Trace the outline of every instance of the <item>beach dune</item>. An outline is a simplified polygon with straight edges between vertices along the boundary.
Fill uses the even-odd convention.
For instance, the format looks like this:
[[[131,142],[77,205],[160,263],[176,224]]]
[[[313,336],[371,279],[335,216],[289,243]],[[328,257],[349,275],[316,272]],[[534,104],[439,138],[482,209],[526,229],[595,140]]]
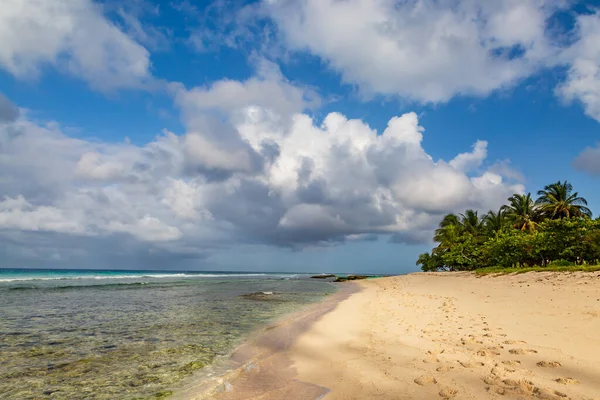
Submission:
[[[479,277],[469,273],[414,274],[360,282],[362,290],[345,300],[315,323],[295,341],[288,351],[297,380],[330,389],[325,399],[505,399],[509,398],[572,399],[600,399],[600,273],[578,273],[532,273],[516,275]]]

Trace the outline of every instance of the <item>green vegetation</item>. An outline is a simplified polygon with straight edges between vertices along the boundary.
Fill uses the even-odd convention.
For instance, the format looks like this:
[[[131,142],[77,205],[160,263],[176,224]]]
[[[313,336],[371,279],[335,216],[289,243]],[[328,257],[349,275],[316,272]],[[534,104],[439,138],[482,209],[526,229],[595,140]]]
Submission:
[[[535,201],[530,194],[515,194],[508,199],[508,204],[502,206],[497,212],[491,211],[480,217],[477,211],[469,210],[462,214],[449,214],[444,217],[435,232],[434,239],[438,244],[431,252],[421,254],[417,261],[423,271],[471,271],[475,270],[479,273],[500,273],[513,272],[583,270],[598,271],[600,267],[595,267],[600,259],[600,218],[593,220],[591,211],[587,206],[587,201],[574,192],[571,183],[561,181],[548,185],[538,192],[538,197]]]
[[[488,267],[476,269],[475,272],[477,275],[500,274],[500,275],[517,273],[516,274],[531,272],[572,272],[576,271],[591,272],[595,272],[600,271],[600,265],[590,265],[568,266],[555,266],[549,265],[545,267],[527,267],[515,268],[493,267]]]

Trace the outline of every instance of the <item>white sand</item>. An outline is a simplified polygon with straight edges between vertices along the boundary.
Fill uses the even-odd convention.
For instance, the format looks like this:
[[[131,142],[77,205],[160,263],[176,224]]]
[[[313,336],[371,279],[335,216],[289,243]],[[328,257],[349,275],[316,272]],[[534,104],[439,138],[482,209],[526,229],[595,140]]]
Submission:
[[[600,399],[600,273],[578,273],[568,274],[542,273],[480,278],[468,273],[418,274],[362,282],[363,291],[353,295],[314,324],[309,331],[301,335],[289,352],[300,380],[332,389],[325,399],[503,399],[526,398],[557,399]]]

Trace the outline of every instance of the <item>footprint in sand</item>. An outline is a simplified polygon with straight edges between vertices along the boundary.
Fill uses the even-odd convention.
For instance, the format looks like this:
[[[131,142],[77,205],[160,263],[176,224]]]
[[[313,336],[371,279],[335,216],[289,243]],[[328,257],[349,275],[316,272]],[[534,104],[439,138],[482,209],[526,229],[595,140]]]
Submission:
[[[458,393],[458,390],[457,390],[453,388],[444,388],[439,392],[439,396],[446,399],[454,398]]]
[[[419,385],[421,386],[425,386],[435,384],[437,384],[437,380],[433,377],[429,376],[422,376],[420,377],[415,379],[414,382]]]
[[[505,379],[503,382],[507,387],[521,387],[526,390],[532,393],[535,387],[533,383],[528,381],[522,380]]]
[[[485,384],[492,386],[501,384],[500,380],[498,376],[490,375],[488,375],[482,378],[482,379]]]
[[[516,348],[517,349],[510,349],[509,352],[511,354],[521,355],[526,354],[535,354],[539,352],[535,351],[537,350]]]
[[[550,389],[537,387],[534,383],[526,380],[518,380],[506,379],[501,382],[505,385],[503,389],[495,392],[502,395],[508,394],[521,395],[527,396],[529,399],[531,397],[549,400],[557,400],[567,398],[567,395],[558,391]]]
[[[556,400],[563,399],[568,397],[566,394],[555,390],[543,388],[536,388],[538,389],[534,391],[535,396],[542,399]]]
[[[474,363],[463,361],[458,361],[458,362],[462,367],[467,368],[471,368],[484,366],[485,364],[481,362],[474,362]]]
[[[492,350],[480,350],[475,353],[479,356],[484,357],[490,357],[499,355],[501,354],[497,352]]]
[[[525,343],[527,342],[523,341],[507,340],[502,343],[509,345],[520,344],[527,344]]]
[[[503,364],[510,366],[517,366],[521,364],[521,362],[517,360],[509,360],[505,361],[502,361]]]
[[[554,368],[562,366],[562,364],[556,361],[541,361],[536,364],[536,365],[540,367],[547,368]]]
[[[491,390],[492,392],[500,395],[503,396],[507,394],[506,390],[502,387],[498,386],[494,386],[496,387],[491,387],[487,390]]]
[[[557,383],[565,385],[576,384],[580,383],[579,381],[573,378],[558,378],[554,380],[557,382]]]
[[[452,366],[441,366],[435,369],[437,370],[435,371],[440,372],[447,372],[455,368]]]

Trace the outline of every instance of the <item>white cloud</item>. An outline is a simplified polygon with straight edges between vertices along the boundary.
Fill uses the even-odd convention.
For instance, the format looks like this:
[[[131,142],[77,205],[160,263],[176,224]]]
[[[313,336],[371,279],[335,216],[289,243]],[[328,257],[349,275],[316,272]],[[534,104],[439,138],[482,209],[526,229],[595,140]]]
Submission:
[[[144,241],[170,241],[179,239],[182,235],[181,231],[176,227],[167,225],[154,217],[146,215],[133,223],[134,224],[125,224],[120,221],[110,221],[106,228],[112,232],[121,232],[128,233],[137,238]]]
[[[580,101],[583,105],[586,114],[600,122],[600,11],[590,15],[580,15],[576,18],[579,40],[565,52],[564,56],[570,63],[566,81],[557,88],[557,93],[564,99],[569,102],[576,100]]]
[[[450,161],[434,160],[422,146],[424,131],[415,112],[391,118],[385,130],[379,134],[362,120],[352,120],[339,113],[329,113],[320,125],[302,111],[312,103],[305,95],[306,89],[292,85],[275,70],[244,82],[221,82],[206,88],[174,88],[187,132],[180,136],[166,131],[146,145],[79,140],[68,137],[57,124],[40,125],[23,117],[0,125],[0,171],[12,171],[0,175],[0,191],[6,195],[0,208],[0,231],[43,232],[62,234],[99,238],[126,237],[155,251],[176,253],[186,257],[199,256],[198,250],[238,243],[253,243],[298,247],[329,244],[350,238],[369,237],[379,234],[396,234],[395,240],[412,243],[423,240],[443,213],[471,208],[483,209],[496,208],[513,192],[523,190],[522,185],[509,183],[500,171],[486,169],[487,143],[479,140],[470,152],[460,154]],[[52,254],[65,246],[55,244],[42,254]],[[220,84],[233,87],[234,96]],[[219,112],[218,124],[213,120],[215,109]]]
[[[237,48],[242,44],[256,52],[289,61],[291,54],[306,52],[318,57],[329,67],[340,74],[343,82],[355,85],[366,100],[375,95],[394,96],[419,103],[441,103],[458,96],[486,97],[495,91],[513,87],[523,80],[548,69],[559,67],[567,71],[566,79],[556,89],[556,95],[568,102],[576,100],[582,103],[588,116],[600,120],[600,11],[591,7],[583,14],[573,9],[574,3],[564,0],[466,0],[409,0],[400,2],[389,0],[263,0],[243,6],[236,3],[216,1],[204,18],[214,23],[218,31],[204,27],[192,34],[189,41],[198,44],[202,51],[222,45]],[[562,20],[574,17],[575,27]]]
[[[193,182],[188,183],[181,179],[172,179],[171,184],[165,191],[162,202],[168,205],[176,216],[186,219],[198,219],[196,218],[212,219],[210,213],[205,210],[200,210],[200,185]]]
[[[494,90],[510,85],[538,70],[542,66],[552,65],[556,50],[549,43],[545,33],[547,19],[562,2],[537,0],[462,1],[444,0],[415,0],[399,2],[386,0],[305,0],[301,1],[263,0],[264,8],[277,24],[288,47],[294,50],[306,50],[322,58],[334,69],[340,72],[345,82],[359,85],[364,94],[397,95],[420,102],[444,102],[457,95],[485,96]]]
[[[3,0],[0,16],[0,66],[15,76],[22,79],[35,79],[46,66],[50,65],[71,73],[85,80],[94,88],[100,90],[109,90],[126,87],[139,87],[151,78],[149,54],[147,50],[129,37],[116,26],[103,16],[101,6],[88,0]]]
[[[84,178],[102,180],[114,180],[120,178],[123,174],[125,170],[124,166],[112,161],[104,162],[102,160],[102,156],[96,152],[88,152],[83,154],[77,163],[76,168],[76,174]]]
[[[585,172],[595,175],[600,176],[600,143],[593,147],[587,147],[582,153],[577,156],[573,162],[573,166],[578,169]]]
[[[182,119],[186,126],[188,132],[182,139],[190,169],[199,168],[223,173],[238,172],[251,172],[261,168],[261,154],[269,150],[262,147],[267,143],[256,143],[256,135],[262,135],[262,129],[275,129],[264,126],[260,126],[261,132],[252,134],[247,129],[245,138],[240,137],[236,124],[246,120],[249,114],[256,113],[258,119],[262,113],[272,115],[270,121],[276,126],[287,123],[290,115],[319,105],[321,99],[312,89],[294,85],[283,77],[277,65],[263,59],[258,59],[256,63],[257,76],[243,82],[226,79],[214,82],[208,87],[198,87],[187,90],[180,85],[172,85],[176,101],[182,112]],[[253,147],[248,146],[248,142],[254,143]]]
[[[0,124],[6,122],[11,122],[17,119],[19,115],[19,109],[11,102],[0,92]]]
[[[182,107],[186,121],[191,121],[199,110],[208,110],[225,114],[230,117],[235,117],[236,113],[250,106],[258,106],[274,113],[279,116],[287,116],[305,109],[317,107],[320,103],[320,99],[317,93],[312,89],[292,84],[282,74],[277,64],[262,58],[254,59],[256,75],[242,82],[234,80],[225,79],[213,82],[207,87],[197,87],[187,91],[180,86],[174,85],[178,105]]]
[[[480,167],[483,162],[487,156],[487,148],[488,142],[479,140],[474,144],[472,152],[463,153],[456,156],[449,164],[458,170],[467,172],[476,168]]]
[[[62,233],[83,235],[87,234],[85,227],[80,224],[78,220],[78,216],[72,214],[78,214],[80,210],[67,210],[59,209],[53,206],[41,206],[35,207],[23,198],[23,196],[19,196],[15,198],[5,197],[0,203],[0,227],[6,229],[13,229],[25,231],[49,231]]]

